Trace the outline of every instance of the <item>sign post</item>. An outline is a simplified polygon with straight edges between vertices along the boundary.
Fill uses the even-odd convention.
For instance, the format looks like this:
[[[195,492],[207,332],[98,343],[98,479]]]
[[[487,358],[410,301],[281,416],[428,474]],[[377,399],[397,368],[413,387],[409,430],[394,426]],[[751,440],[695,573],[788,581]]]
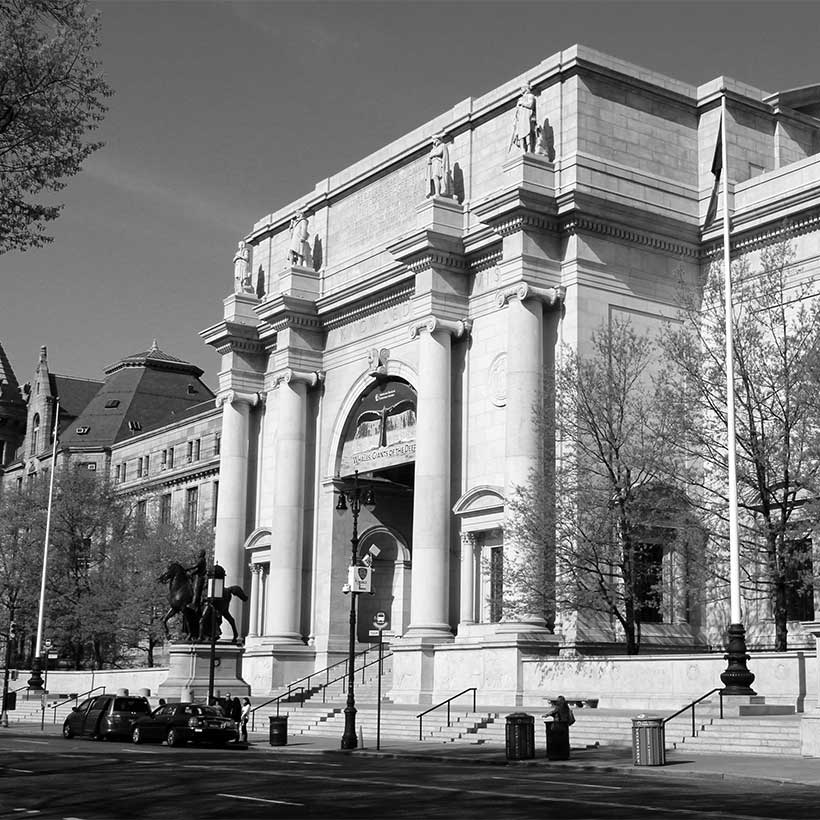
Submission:
[[[379,632],[378,653],[377,697],[377,720],[376,749],[380,751],[380,738],[381,706],[382,696],[381,689],[382,679],[383,639],[383,630],[388,627],[386,616],[384,612],[380,611],[375,614],[373,623],[374,627]]]

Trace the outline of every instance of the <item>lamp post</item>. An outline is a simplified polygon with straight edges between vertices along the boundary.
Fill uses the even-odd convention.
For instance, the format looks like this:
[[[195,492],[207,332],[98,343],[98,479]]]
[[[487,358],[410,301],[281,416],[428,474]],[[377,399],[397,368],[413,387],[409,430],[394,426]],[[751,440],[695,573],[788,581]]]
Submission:
[[[215,563],[208,571],[207,580],[207,596],[210,613],[210,646],[208,700],[208,705],[213,705],[214,695],[214,680],[216,653],[216,637],[218,628],[215,603],[223,597],[225,572],[221,566]]]
[[[356,713],[354,687],[354,679],[357,595],[363,591],[369,591],[370,583],[370,565],[360,565],[358,558],[358,519],[362,505],[371,508],[376,504],[371,484],[362,485],[359,480],[358,470],[349,484],[340,482],[336,484],[339,495],[336,511],[346,511],[349,505],[353,520],[353,528],[351,540],[351,562],[349,570],[348,583],[343,586],[343,591],[350,596],[348,671],[348,685],[344,730],[341,742],[341,749],[353,749],[357,748]],[[358,575],[363,570],[365,577]]]
[[[6,641],[2,701],[2,713],[0,716],[0,725],[6,729],[8,726],[8,695],[9,673],[12,655],[12,646],[15,635],[15,624],[12,613],[9,623]]]

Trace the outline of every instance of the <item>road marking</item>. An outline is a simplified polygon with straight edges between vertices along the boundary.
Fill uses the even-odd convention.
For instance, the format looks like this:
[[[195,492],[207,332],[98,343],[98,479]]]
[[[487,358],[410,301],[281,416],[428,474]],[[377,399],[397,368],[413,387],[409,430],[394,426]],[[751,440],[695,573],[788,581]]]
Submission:
[[[321,761],[289,760],[284,760],[285,763],[303,766],[315,765],[318,766],[340,767],[343,765],[339,763],[333,763]]]
[[[283,805],[296,806],[304,807],[304,803],[299,803],[281,800],[269,799],[232,794],[222,793],[218,793],[217,796],[241,800]]]
[[[623,790],[623,787],[610,786],[597,784],[583,783],[572,782],[573,787],[580,787],[593,789],[612,790]],[[505,778],[500,776],[492,776],[492,779],[501,780],[507,782],[515,782],[529,784],[534,782],[530,780]],[[566,786],[569,784],[565,781],[555,781],[538,778],[537,783],[540,785],[545,784]]]
[[[22,739],[17,742],[24,743],[33,744],[44,745],[48,745],[48,741],[26,740],[22,740]]]
[[[33,770],[29,770],[12,768],[8,768],[8,771],[20,773],[34,773]]]

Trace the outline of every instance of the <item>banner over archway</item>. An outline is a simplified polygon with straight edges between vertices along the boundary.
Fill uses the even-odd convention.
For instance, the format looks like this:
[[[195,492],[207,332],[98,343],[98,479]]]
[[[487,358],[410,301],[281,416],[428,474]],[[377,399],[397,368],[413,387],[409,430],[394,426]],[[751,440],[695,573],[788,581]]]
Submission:
[[[406,382],[393,379],[376,384],[364,394],[352,411],[343,435],[340,474],[349,475],[355,471],[366,472],[414,462],[416,443],[416,391]]]

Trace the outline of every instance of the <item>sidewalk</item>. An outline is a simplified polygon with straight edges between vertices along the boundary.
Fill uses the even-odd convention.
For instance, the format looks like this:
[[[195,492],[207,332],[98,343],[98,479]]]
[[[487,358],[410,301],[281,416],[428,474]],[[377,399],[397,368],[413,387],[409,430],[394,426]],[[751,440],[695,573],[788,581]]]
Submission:
[[[536,746],[534,760],[508,761],[504,747],[499,744],[464,745],[455,743],[410,742],[383,739],[377,752],[375,738],[365,739],[364,747],[349,751],[340,750],[340,739],[294,735],[288,736],[288,746],[270,746],[267,736],[260,732],[252,734],[249,750],[255,753],[292,754],[350,754],[360,757],[383,757],[461,763],[468,765],[503,765],[536,767],[555,771],[561,768],[593,772],[597,770],[632,775],[668,777],[764,780],[786,783],[820,786],[820,758],[792,758],[781,756],[709,754],[687,754],[675,751],[667,751],[665,766],[634,766],[630,747],[571,748],[570,761],[550,761],[546,759],[545,748]]]

